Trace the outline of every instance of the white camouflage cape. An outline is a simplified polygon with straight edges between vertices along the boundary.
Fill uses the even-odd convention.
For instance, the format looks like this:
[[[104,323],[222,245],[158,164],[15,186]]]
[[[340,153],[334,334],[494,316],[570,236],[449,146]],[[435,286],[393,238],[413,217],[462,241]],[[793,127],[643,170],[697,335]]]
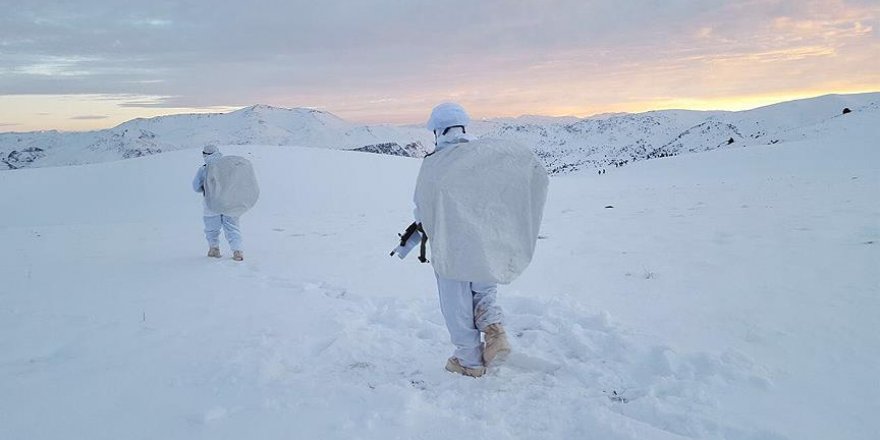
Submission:
[[[259,197],[259,188],[252,165],[247,159],[239,156],[224,156],[208,163],[204,187],[206,207],[213,212],[233,217],[238,217],[255,205]]]
[[[443,277],[459,281],[509,283],[522,273],[531,261],[537,240],[549,183],[547,172],[529,148],[509,141],[483,139],[453,145],[440,150],[424,159],[416,185],[415,200],[421,223],[429,239],[433,268]]]

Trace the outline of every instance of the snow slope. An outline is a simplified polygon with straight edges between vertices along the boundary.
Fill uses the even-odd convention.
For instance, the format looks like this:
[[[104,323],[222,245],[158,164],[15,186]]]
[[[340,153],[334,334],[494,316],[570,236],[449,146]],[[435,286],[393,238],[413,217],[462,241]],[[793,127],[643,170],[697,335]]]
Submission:
[[[880,408],[880,334],[875,330],[880,307],[880,156],[874,140],[879,133],[873,114],[861,113],[827,122],[819,137],[762,147],[730,149],[642,162],[601,175],[577,174],[553,178],[541,238],[532,266],[500,294],[515,352],[509,361],[478,381],[442,371],[451,349],[439,310],[432,271],[411,259],[402,262],[386,255],[409,218],[418,160],[320,149],[224,145],[224,151],[252,157],[261,181],[262,201],[242,219],[246,250],[244,262],[204,258],[200,201],[188,185],[202,158],[194,149],[118,162],[0,173],[0,239],[5,245],[0,266],[0,438],[20,439],[463,438],[510,439],[557,438],[644,439],[877,439]]]

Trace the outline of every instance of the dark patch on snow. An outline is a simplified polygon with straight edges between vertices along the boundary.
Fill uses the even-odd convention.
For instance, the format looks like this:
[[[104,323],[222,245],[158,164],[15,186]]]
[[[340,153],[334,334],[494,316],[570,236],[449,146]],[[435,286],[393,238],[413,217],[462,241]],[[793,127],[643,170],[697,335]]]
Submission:
[[[28,165],[39,159],[46,157],[46,155],[43,149],[38,147],[30,147],[20,150],[13,150],[4,158],[0,159],[10,169],[18,169]]]
[[[397,156],[409,156],[403,148],[398,144],[394,142],[388,142],[390,143],[373,144],[351,150],[353,151],[364,152]]]
[[[128,159],[146,156],[160,153],[163,151],[158,148],[140,148],[136,149],[130,149],[124,150],[122,155],[123,159]]]
[[[609,394],[607,391],[603,391],[611,401],[621,403],[628,403],[629,399],[620,394],[615,390],[612,390]]]
[[[387,143],[374,144],[365,146],[351,150],[354,151],[405,157],[421,158],[425,156],[426,151],[419,142],[413,142],[403,146],[395,142],[385,142]]]

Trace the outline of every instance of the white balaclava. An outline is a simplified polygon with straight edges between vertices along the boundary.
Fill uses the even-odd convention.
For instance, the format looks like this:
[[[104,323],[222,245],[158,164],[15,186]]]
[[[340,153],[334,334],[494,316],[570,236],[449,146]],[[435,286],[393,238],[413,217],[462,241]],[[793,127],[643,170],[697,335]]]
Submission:
[[[209,145],[204,146],[202,154],[206,164],[209,160],[213,160],[222,156],[222,154],[219,150],[215,145]]]
[[[470,119],[463,107],[455,103],[447,102],[436,106],[432,111],[427,124],[427,128],[435,134],[435,144],[437,148],[441,148],[449,144],[457,143],[468,140],[465,135],[467,126],[470,122]]]

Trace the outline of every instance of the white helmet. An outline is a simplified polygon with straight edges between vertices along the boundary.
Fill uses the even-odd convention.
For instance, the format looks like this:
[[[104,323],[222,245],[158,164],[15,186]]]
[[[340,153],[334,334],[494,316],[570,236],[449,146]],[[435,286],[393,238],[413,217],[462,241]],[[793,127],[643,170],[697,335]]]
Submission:
[[[435,133],[446,128],[456,126],[466,127],[469,123],[470,119],[463,107],[455,103],[448,102],[437,105],[432,111],[429,119],[427,123],[427,128]]]

